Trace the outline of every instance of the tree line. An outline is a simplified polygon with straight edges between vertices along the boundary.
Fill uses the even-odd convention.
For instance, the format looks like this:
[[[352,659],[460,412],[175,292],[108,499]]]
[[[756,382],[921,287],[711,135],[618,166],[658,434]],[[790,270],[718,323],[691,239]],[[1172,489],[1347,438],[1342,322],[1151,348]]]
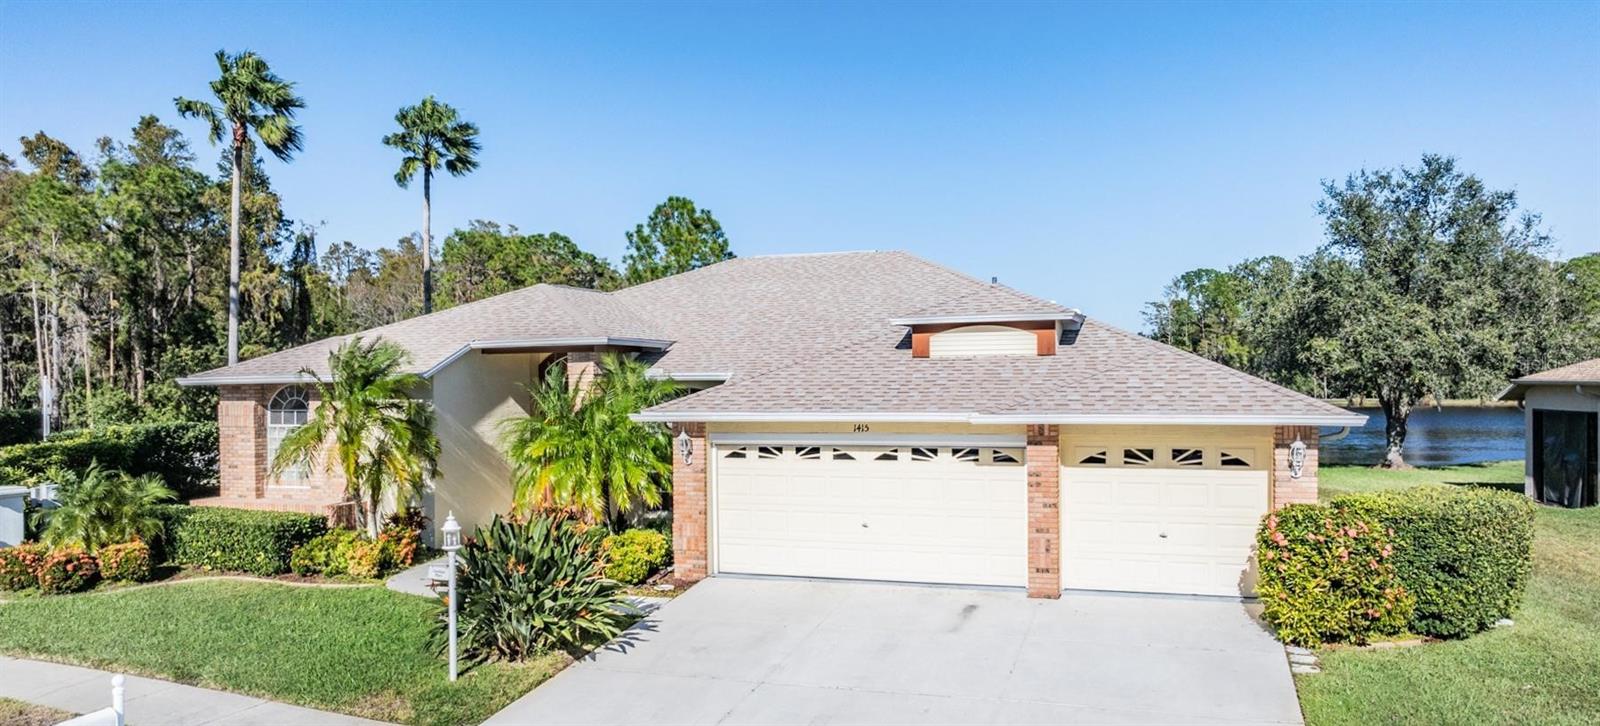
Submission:
[[[1150,337],[1321,398],[1375,398],[1385,415],[1387,441],[1382,465],[1402,468],[1408,417],[1420,403],[1453,398],[1487,398],[1502,389],[1510,378],[1600,355],[1600,253],[1559,260],[1538,215],[1519,210],[1515,192],[1491,189],[1448,157],[1428,155],[1415,167],[1356,172],[1341,182],[1325,182],[1319,209],[1326,235],[1318,250],[1298,260],[1262,256],[1224,269],[1196,269],[1179,275],[1144,311]]]
[[[215,391],[179,387],[177,377],[333,335],[350,333],[542,282],[609,290],[670,275],[733,257],[726,235],[711,212],[682,197],[670,197],[626,235],[627,251],[620,268],[558,232],[524,233],[515,226],[478,220],[434,243],[430,215],[435,172],[464,175],[479,166],[478,128],[432,96],[395,114],[397,131],[376,140],[402,155],[393,181],[404,188],[420,177],[423,194],[422,226],[385,247],[344,240],[320,246],[315,225],[289,218],[267,172],[263,152],[287,164],[301,150],[305,132],[293,118],[307,103],[256,54],[219,52],[211,100],[174,99],[177,113],[207,121],[210,142],[223,148],[209,172],[186,137],[154,113],[140,117],[125,138],[103,137],[86,153],[42,132],[21,139],[17,158],[0,151],[0,409],[37,408],[47,430],[144,420],[208,420],[214,416]]]

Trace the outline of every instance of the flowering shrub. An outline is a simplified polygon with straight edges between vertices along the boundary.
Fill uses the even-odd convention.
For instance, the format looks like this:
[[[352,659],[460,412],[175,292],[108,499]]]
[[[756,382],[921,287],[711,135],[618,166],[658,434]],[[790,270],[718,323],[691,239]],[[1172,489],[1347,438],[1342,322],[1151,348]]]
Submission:
[[[98,555],[101,576],[108,580],[134,582],[140,582],[150,579],[152,572],[152,560],[150,547],[143,542],[134,541],[126,543],[111,545],[101,548]]]
[[[49,552],[41,561],[38,570],[38,585],[41,591],[51,594],[60,594],[77,592],[90,588],[99,578],[99,566],[94,556],[77,547],[65,547]]]
[[[43,544],[24,544],[0,549],[0,590],[14,591],[27,589],[36,586],[38,579],[38,569],[47,551]]]
[[[1294,503],[1266,516],[1256,536],[1259,573],[1258,594],[1263,604],[1263,615],[1286,644],[1311,645],[1326,642],[1366,643],[1373,635],[1403,632],[1415,606],[1415,600],[1402,583],[1394,565],[1393,532],[1375,525],[1369,518],[1350,508]]]

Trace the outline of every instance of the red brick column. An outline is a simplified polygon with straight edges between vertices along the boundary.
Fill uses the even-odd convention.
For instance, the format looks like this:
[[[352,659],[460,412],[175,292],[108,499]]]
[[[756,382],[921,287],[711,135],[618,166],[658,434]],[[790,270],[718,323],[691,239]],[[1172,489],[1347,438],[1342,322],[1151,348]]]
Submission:
[[[265,406],[274,387],[259,385],[223,386],[219,388],[218,416],[219,432],[219,474],[221,497],[251,499],[261,496],[266,479],[267,463]]]
[[[708,512],[707,461],[709,452],[704,423],[684,423],[674,428],[673,453],[673,481],[672,485],[674,578],[681,587],[704,579],[709,573],[708,550]],[[691,444],[690,461],[685,462],[677,436],[679,431],[688,432]]]
[[[1273,461],[1271,474],[1272,486],[1272,508],[1276,509],[1290,503],[1316,503],[1318,499],[1318,455],[1319,431],[1316,427],[1294,426],[1279,426],[1274,429]],[[1299,478],[1292,477],[1291,448],[1297,439],[1303,442],[1306,448],[1304,462]]]
[[[1060,489],[1059,427],[1055,425],[1028,425],[1027,430],[1026,463],[1028,514],[1028,596],[1036,598],[1059,598],[1061,591],[1060,554],[1061,532]]]

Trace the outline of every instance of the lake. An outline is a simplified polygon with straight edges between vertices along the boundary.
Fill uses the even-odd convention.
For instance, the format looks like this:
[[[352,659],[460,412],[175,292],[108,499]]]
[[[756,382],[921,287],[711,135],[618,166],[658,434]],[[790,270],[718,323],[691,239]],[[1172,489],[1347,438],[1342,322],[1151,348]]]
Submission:
[[[1524,412],[1514,407],[1448,407],[1441,409],[1417,409],[1411,414],[1403,455],[1408,464],[1433,466],[1517,459],[1524,458]],[[1320,462],[1326,464],[1374,465],[1381,460],[1385,448],[1384,417],[1380,408],[1350,408],[1354,412],[1369,415],[1369,420],[1363,428],[1353,429],[1344,440],[1321,443]]]

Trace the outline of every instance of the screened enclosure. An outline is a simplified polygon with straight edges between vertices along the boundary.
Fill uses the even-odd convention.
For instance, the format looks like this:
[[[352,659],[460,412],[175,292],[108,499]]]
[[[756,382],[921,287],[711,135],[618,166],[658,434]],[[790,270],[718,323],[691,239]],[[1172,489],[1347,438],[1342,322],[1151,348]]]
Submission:
[[[1594,506],[1600,497],[1597,487],[1597,438],[1600,434],[1596,412],[1585,412],[1535,409],[1533,413],[1533,453],[1535,496],[1543,503],[1567,507]]]

